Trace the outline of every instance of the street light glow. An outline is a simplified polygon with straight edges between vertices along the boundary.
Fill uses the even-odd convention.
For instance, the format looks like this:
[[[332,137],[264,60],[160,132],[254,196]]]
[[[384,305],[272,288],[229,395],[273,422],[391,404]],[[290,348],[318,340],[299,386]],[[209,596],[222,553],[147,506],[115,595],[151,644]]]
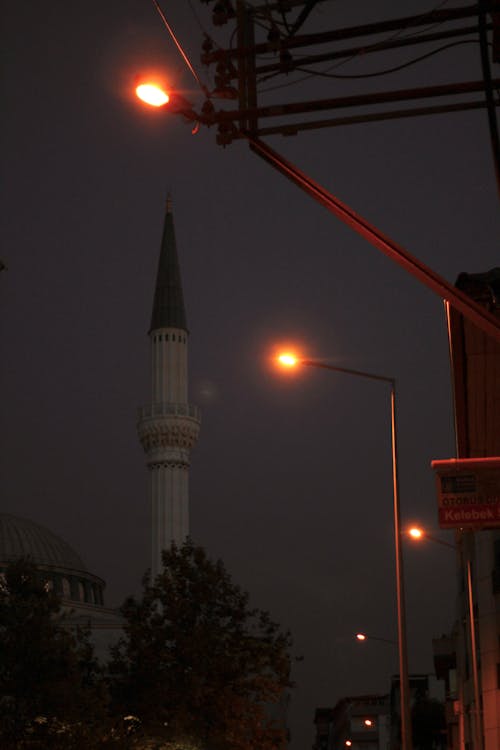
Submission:
[[[278,361],[283,365],[287,367],[293,367],[297,365],[298,361],[297,357],[291,353],[283,353],[278,356]]]
[[[365,719],[364,722],[365,726],[370,727],[374,726],[373,725],[373,721],[370,719]]]
[[[299,359],[291,352],[284,352],[277,357],[278,362],[282,365],[286,367],[295,367],[299,363]]]
[[[416,540],[421,540],[424,535],[424,533],[422,529],[418,527],[413,527],[408,530],[408,532],[409,536]]]
[[[135,89],[137,97],[139,98],[150,106],[160,107],[168,103],[170,98],[168,94],[164,90],[154,83],[139,84]]]
[[[368,638],[367,637],[364,633],[357,633],[356,635],[356,639],[359,641],[364,641]]]

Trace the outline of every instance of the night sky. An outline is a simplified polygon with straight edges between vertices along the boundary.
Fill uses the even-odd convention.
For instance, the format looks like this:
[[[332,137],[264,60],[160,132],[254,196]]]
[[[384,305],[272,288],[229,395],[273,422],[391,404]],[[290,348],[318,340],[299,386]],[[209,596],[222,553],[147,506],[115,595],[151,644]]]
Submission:
[[[447,339],[442,302],[238,142],[225,149],[215,144],[215,131],[202,128],[196,136],[182,118],[143,108],[131,94],[136,76],[157,68],[199,107],[203,100],[149,0],[34,1],[2,3],[2,257],[9,269],[0,275],[1,510],[34,520],[64,537],[81,555],[91,571],[107,580],[107,606],[118,606],[126,594],[140,591],[140,580],[149,563],[149,514],[145,460],[135,431],[136,409],[150,400],[148,331],[167,192],[171,193],[190,335],[190,400],[202,408],[201,438],[191,457],[190,498],[192,537],[225,562],[234,579],[295,636],[297,687],[289,711],[293,750],[312,746],[314,707],[333,705],[343,695],[389,691],[390,675],[397,671],[397,649],[382,643],[357,644],[352,635],[359,630],[387,639],[396,638],[389,392],[384,384],[305,368],[293,377],[274,372],[269,357],[281,342],[294,343],[305,355],[397,378],[401,500],[404,524],[417,520],[439,535],[431,460],[455,455]],[[500,220],[485,110],[314,131],[291,138],[271,137],[267,142],[452,283],[460,271],[481,272],[497,266]],[[455,592],[454,555],[443,546],[405,544],[410,671],[433,672],[431,641],[453,624]],[[364,80],[315,79],[270,92],[263,101],[274,102],[480,78],[479,46],[471,44],[453,48],[399,74]],[[179,1],[162,5],[200,75],[201,24],[226,47],[232,26],[214,30],[205,4]],[[401,2],[338,2],[320,4],[306,28],[333,28],[402,14]],[[382,56],[348,62],[340,72],[361,73],[386,68],[394,60]],[[406,1],[405,15],[433,8],[432,0]],[[401,51],[398,62],[418,56],[420,47]]]

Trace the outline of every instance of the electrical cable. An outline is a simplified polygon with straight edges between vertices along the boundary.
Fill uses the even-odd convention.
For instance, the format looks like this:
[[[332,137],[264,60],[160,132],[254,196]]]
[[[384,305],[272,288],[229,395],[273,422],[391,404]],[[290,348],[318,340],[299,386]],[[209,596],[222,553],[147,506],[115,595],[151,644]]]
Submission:
[[[304,72],[309,74],[297,80],[264,89],[261,89],[261,93],[265,93],[282,88],[294,85],[312,77],[321,77],[337,79],[362,79],[381,76],[395,72],[411,66],[453,47],[466,44],[477,44],[480,40],[463,40],[448,44],[400,65],[385,70],[372,73],[356,74],[350,75],[334,74],[327,71],[311,71],[310,69],[297,66],[293,69]],[[260,81],[267,80],[276,74],[273,74]]]
[[[434,29],[446,22],[442,20],[431,24],[423,28],[420,28],[414,31],[403,34],[403,39],[415,37],[424,34],[428,31]],[[440,9],[450,1],[448,0],[444,0],[436,6],[429,12],[432,13]]]
[[[388,74],[393,73],[411,66],[442,52],[448,49],[462,45],[469,44],[478,44],[480,40],[462,40],[445,45],[432,51],[397,66],[373,73],[355,74],[348,75],[338,74],[334,74],[327,72],[319,71],[313,74],[318,76],[339,79],[363,79],[381,76]],[[307,68],[296,67],[295,69],[304,72],[308,72]]]
[[[192,0],[188,0],[188,4],[190,8],[191,12],[201,31],[205,36],[209,36],[200,19],[198,14],[195,9],[193,5]]]
[[[289,37],[293,37],[305,22],[315,7],[322,0],[306,0],[305,6],[299,14],[290,31]]]
[[[394,33],[389,35],[382,40],[364,48],[362,52],[357,52],[346,59],[342,60],[327,68],[323,73],[324,74],[343,66],[367,52],[371,52],[376,51],[378,47],[399,37],[407,28],[407,26],[403,26]],[[308,75],[304,76],[299,79],[262,90],[263,93],[291,86],[322,74],[311,71]],[[402,38],[408,38],[421,35],[430,28],[434,28],[444,23],[443,20],[422,29],[420,29],[416,32],[405,34]],[[422,17],[438,10],[448,3],[450,0],[442,0],[438,3],[430,10],[420,15]],[[260,84],[275,77],[281,73],[278,71],[260,79]]]
[[[425,28],[412,33],[404,34],[404,32],[407,26],[403,26],[394,33],[375,43],[364,48],[362,52],[358,52],[344,60],[342,60],[326,69],[327,72],[343,66],[368,51],[376,51],[378,47],[403,35],[403,39],[421,35],[427,30],[434,28],[444,23],[443,19]],[[421,16],[435,12],[447,4],[450,0],[442,0],[438,4]],[[316,75],[312,72],[310,75],[284,85],[285,86],[293,85],[310,77]],[[260,79],[261,83],[274,77],[280,74],[279,71]],[[270,59],[265,55],[255,55],[260,59]],[[288,39],[295,33],[288,31]],[[276,19],[271,19],[277,24]],[[250,3],[245,3],[250,7]],[[314,10],[314,6],[309,10]],[[284,20],[285,22],[284,14],[282,14]]]
[[[166,28],[184,61],[186,65],[192,74],[201,90],[206,95],[208,95],[208,91],[206,87],[202,82],[191,63],[187,55],[184,51],[180,43],[177,39],[173,30],[167,20],[157,0],[152,0]]]

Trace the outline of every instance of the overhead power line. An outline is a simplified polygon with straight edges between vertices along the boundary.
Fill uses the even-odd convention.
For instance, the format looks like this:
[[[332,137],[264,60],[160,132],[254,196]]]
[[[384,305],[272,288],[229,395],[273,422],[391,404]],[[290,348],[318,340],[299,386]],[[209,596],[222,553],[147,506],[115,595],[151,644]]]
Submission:
[[[195,70],[183,48],[176,36],[166,17],[157,0],[152,0],[155,7],[162,20],[163,23],[189,70],[195,79],[202,92],[206,94],[208,93],[206,87],[202,82]]]

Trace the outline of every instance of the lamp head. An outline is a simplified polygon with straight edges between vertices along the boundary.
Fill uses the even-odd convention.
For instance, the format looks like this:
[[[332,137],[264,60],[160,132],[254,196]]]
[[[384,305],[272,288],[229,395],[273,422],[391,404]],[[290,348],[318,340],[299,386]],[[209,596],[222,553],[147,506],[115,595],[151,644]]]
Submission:
[[[416,527],[412,527],[408,530],[408,534],[412,539],[417,540],[421,540],[424,536],[424,531],[422,528],[418,527],[414,526]]]
[[[137,86],[135,90],[137,97],[147,104],[154,107],[162,107],[170,101],[170,95],[155,83],[149,82],[151,83],[144,83]]]

